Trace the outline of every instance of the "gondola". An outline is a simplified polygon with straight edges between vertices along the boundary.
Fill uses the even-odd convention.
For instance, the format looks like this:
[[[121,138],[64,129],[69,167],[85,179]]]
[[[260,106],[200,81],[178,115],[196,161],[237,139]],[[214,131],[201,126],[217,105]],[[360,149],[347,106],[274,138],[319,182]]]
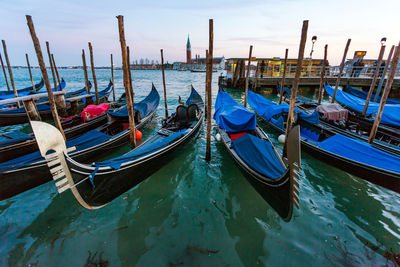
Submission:
[[[343,91],[348,93],[352,95],[362,99],[365,100],[367,99],[368,93],[361,90],[356,89],[348,85],[343,87]],[[400,100],[395,99],[387,98],[386,103],[389,104],[396,104],[400,105]],[[376,95],[375,94],[371,94],[371,96],[370,101],[372,102],[379,103],[381,99],[381,96],[378,96],[377,101],[374,101]]]
[[[335,100],[342,105],[351,110],[356,112],[360,117],[364,109],[365,104],[365,100],[359,98],[341,90],[337,90]],[[381,124],[400,130],[400,117],[397,115],[400,114],[400,105],[396,104],[386,104],[382,114],[381,119]],[[374,117],[377,112],[379,108],[380,103],[370,102],[367,109],[366,113],[367,117],[365,119],[373,122]],[[335,89],[328,85],[325,85],[325,91],[332,97]]]
[[[261,128],[256,125],[256,115],[248,110],[231,98],[227,92],[220,90],[216,99],[214,118],[217,123],[219,132],[222,141],[225,147],[246,178],[250,183],[258,192],[277,212],[284,220],[288,221],[291,219],[293,211],[293,204],[298,205],[298,181],[299,177],[298,172],[301,166],[300,159],[299,126],[294,128],[289,132],[287,151],[287,158],[282,158],[277,152],[268,137]],[[288,165],[285,165],[285,160]]]
[[[18,94],[22,94],[26,92],[33,93],[38,91],[44,86],[44,82],[43,78],[42,78],[39,83],[35,84],[35,89],[31,86],[22,89],[18,89],[17,92]],[[0,92],[0,99],[6,99],[2,97],[4,97],[9,96],[14,97],[14,95],[13,91],[3,90],[1,91]]]
[[[318,112],[319,116],[319,122],[321,126],[337,133],[366,142],[368,141],[373,122],[372,120],[361,117],[363,116],[358,115],[351,110],[345,110],[347,113],[347,119],[343,120],[335,120],[331,119],[322,112]],[[400,155],[400,131],[381,124],[378,128],[374,141],[372,145],[378,148],[394,154]],[[303,111],[311,114],[320,108],[326,106],[326,104],[321,104],[321,106],[314,100],[298,95],[296,98],[296,106],[300,108]],[[284,95],[286,101],[290,100],[290,89],[285,86]],[[329,104],[330,106],[334,105],[338,106],[338,104]],[[278,85],[278,92],[280,91],[280,87]]]
[[[0,127],[18,124],[27,123],[29,122],[25,109],[23,107],[19,108],[5,109],[0,109]],[[42,120],[52,120],[52,115],[51,110],[49,105],[42,103],[43,104],[38,103],[37,108]],[[112,88],[112,82],[110,81],[107,87],[99,92],[100,103],[107,101],[108,97],[111,92]],[[84,98],[79,104],[78,109],[81,109],[87,105]],[[71,112],[70,111],[70,107],[68,101],[66,101],[67,107],[67,113]],[[76,92],[77,95],[82,94],[86,94],[81,89]],[[70,97],[75,96],[76,95],[70,95]],[[95,97],[91,98],[95,100]],[[68,114],[71,115],[76,115],[74,114]]]
[[[82,162],[91,162],[99,158],[105,154],[129,142],[128,120],[126,116],[122,115],[117,117],[110,114],[118,113],[118,110],[108,112],[108,118],[106,123],[94,129],[83,127],[86,132],[79,136],[67,141],[67,147],[76,147],[75,151],[71,152],[68,156]],[[51,180],[51,175],[46,164],[46,160],[41,156],[39,151],[31,153],[0,164],[0,201],[45,183]],[[160,97],[154,85],[151,91],[147,97],[135,105],[135,108],[137,129],[142,129],[152,118],[156,112]]]
[[[31,122],[42,156],[46,155],[49,150],[55,150],[54,154],[46,156],[59,192],[70,189],[77,200],[82,206],[88,209],[95,209],[100,208],[149,177],[171,159],[172,153],[181,147],[186,142],[193,138],[198,131],[203,121],[203,110],[204,104],[200,96],[192,86],[192,91],[185,105],[179,105],[173,115],[165,121],[161,128],[153,135],[140,145],[126,154],[106,161],[93,163],[89,165],[80,163],[74,160],[67,154],[67,150],[61,134],[53,126],[37,121]],[[53,140],[48,143],[48,139]]]
[[[300,125],[300,132],[302,148],[307,152],[318,159],[347,172],[376,184],[394,191],[400,193],[400,156],[394,155],[377,148],[369,144],[343,135],[322,127],[317,123],[318,115],[314,114],[306,114],[298,111],[295,125]],[[249,92],[248,99],[250,105],[263,120],[278,131],[282,133],[284,132],[288,109],[288,104],[283,104],[279,105],[253,92]]]

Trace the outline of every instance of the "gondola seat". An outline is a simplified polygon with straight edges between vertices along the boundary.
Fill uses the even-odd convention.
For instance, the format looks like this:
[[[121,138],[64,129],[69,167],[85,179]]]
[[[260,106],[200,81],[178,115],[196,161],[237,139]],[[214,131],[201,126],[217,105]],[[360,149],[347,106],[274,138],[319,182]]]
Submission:
[[[194,104],[190,104],[187,109],[188,117],[189,121],[192,121],[197,120],[197,116],[199,112],[199,108],[198,105],[193,103]]]

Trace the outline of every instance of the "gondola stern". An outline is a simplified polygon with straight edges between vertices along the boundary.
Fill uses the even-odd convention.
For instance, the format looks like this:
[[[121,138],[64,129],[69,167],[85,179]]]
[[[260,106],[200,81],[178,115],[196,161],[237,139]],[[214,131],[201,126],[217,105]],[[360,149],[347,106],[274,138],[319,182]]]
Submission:
[[[299,173],[301,166],[301,161],[300,138],[300,126],[296,126],[292,128],[288,135],[287,150],[287,156],[286,160],[289,167],[290,179],[290,187],[291,197],[295,206],[299,209],[299,185],[300,177]]]

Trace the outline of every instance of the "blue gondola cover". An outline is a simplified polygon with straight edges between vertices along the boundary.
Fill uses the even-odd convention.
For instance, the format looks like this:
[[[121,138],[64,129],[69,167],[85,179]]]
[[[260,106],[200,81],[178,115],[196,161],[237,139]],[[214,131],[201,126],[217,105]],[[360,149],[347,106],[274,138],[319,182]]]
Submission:
[[[259,173],[272,179],[276,179],[281,177],[284,174],[285,170],[274,151],[273,147],[270,141],[261,139],[254,136],[250,134],[245,134],[239,138],[232,141],[232,147],[242,160],[254,170],[255,170]]]
[[[219,127],[227,132],[242,132],[250,130],[254,130],[256,127],[256,115],[252,112],[251,112],[231,98],[231,96],[226,92],[220,90],[218,94],[217,99],[215,105],[215,110],[214,117]]]
[[[154,85],[149,95],[144,99],[138,103],[134,104],[135,111],[139,111],[140,113],[140,117],[141,119],[147,116],[153,111],[156,109],[159,104],[160,98],[159,94]],[[127,107],[126,105],[118,109],[108,111],[108,114],[115,117],[128,117],[128,112]]]
[[[396,156],[373,147],[369,144],[361,141],[349,138],[340,134],[336,134],[319,143],[319,147],[328,151],[346,158],[360,162],[383,169],[392,171],[400,173],[400,157]]]
[[[352,95],[341,90],[337,90],[336,98],[335,96],[336,101],[357,111],[362,113],[365,105],[365,100]],[[400,126],[400,105],[394,104],[386,104],[384,108],[383,115],[382,113],[381,123],[396,126]],[[370,102],[366,113],[367,115],[376,114],[379,108],[379,103]],[[335,89],[330,86],[325,84],[325,91],[332,97]]]
[[[69,147],[76,146],[76,152],[102,143],[110,139],[111,136],[96,130],[92,130],[76,138],[67,141],[66,145]],[[39,151],[31,153],[2,163],[0,163],[0,172],[7,171],[5,170],[13,169],[31,164],[44,159],[41,155]]]
[[[358,90],[350,86],[348,86],[346,90],[346,92],[365,100],[367,99],[368,93],[360,90]],[[386,101],[387,104],[400,104],[400,100],[392,99],[388,98]],[[375,98],[375,94],[372,94],[370,100],[371,101],[376,102],[372,100],[376,99]],[[381,99],[381,96],[378,96],[377,101],[377,103],[379,103]]]

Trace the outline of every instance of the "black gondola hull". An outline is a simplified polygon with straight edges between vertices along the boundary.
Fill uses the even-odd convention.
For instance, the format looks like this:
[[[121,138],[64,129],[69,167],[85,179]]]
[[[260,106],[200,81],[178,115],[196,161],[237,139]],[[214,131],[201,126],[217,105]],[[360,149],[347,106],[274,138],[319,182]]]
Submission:
[[[52,180],[52,176],[45,160],[23,167],[13,170],[6,171],[0,174],[0,201],[11,197],[40,185],[48,182]],[[126,130],[121,134],[110,140],[98,145],[94,148],[89,148],[82,151],[72,152],[70,157],[76,160],[85,163],[89,163],[97,160],[109,152],[126,144],[129,140],[129,132]],[[152,118],[156,114],[156,110],[147,117],[142,120],[141,123],[137,125],[137,129],[142,129]]]
[[[86,204],[92,208],[98,208],[104,206],[114,199],[137,185],[146,179],[170,161],[175,151],[187,142],[198,133],[202,122],[202,115],[201,118],[194,128],[190,132],[173,143],[172,145],[157,152],[152,156],[123,167],[121,169],[104,171],[99,170],[94,177],[94,190],[92,183],[87,178],[90,174],[87,169],[81,167],[73,161],[67,160],[72,175],[75,188]]]
[[[18,124],[29,123],[29,119],[26,113],[27,112],[20,112],[18,113],[0,113],[0,127],[14,125]],[[46,111],[41,111],[39,112],[40,116],[43,121],[47,120],[51,120],[53,119],[52,115],[51,110],[44,110]],[[110,93],[110,91],[108,94],[103,97],[100,98],[100,103],[106,102]],[[82,110],[87,104],[86,103],[80,103],[78,106],[78,111]],[[67,113],[72,116],[76,114],[70,114],[71,112],[71,108],[69,105],[67,108]]]
[[[293,203],[292,188],[289,168],[281,178],[276,180],[272,181],[268,178],[263,178],[258,174],[248,168],[225,140],[225,138],[222,138],[224,146],[227,150],[234,160],[236,164],[246,179],[253,187],[272,208],[278,213],[280,217],[286,221],[288,221],[291,219],[293,211]],[[219,129],[220,134],[223,135],[225,131]]]
[[[301,138],[302,149],[309,154],[320,160],[360,178],[371,182],[378,185],[394,191],[400,193],[400,178],[398,174],[373,167],[368,165],[362,164],[356,162],[321,149],[316,145],[312,143],[305,139]],[[278,127],[271,123],[267,123],[272,127],[280,133],[284,133],[284,131]],[[262,117],[258,116],[261,118],[265,121]]]

